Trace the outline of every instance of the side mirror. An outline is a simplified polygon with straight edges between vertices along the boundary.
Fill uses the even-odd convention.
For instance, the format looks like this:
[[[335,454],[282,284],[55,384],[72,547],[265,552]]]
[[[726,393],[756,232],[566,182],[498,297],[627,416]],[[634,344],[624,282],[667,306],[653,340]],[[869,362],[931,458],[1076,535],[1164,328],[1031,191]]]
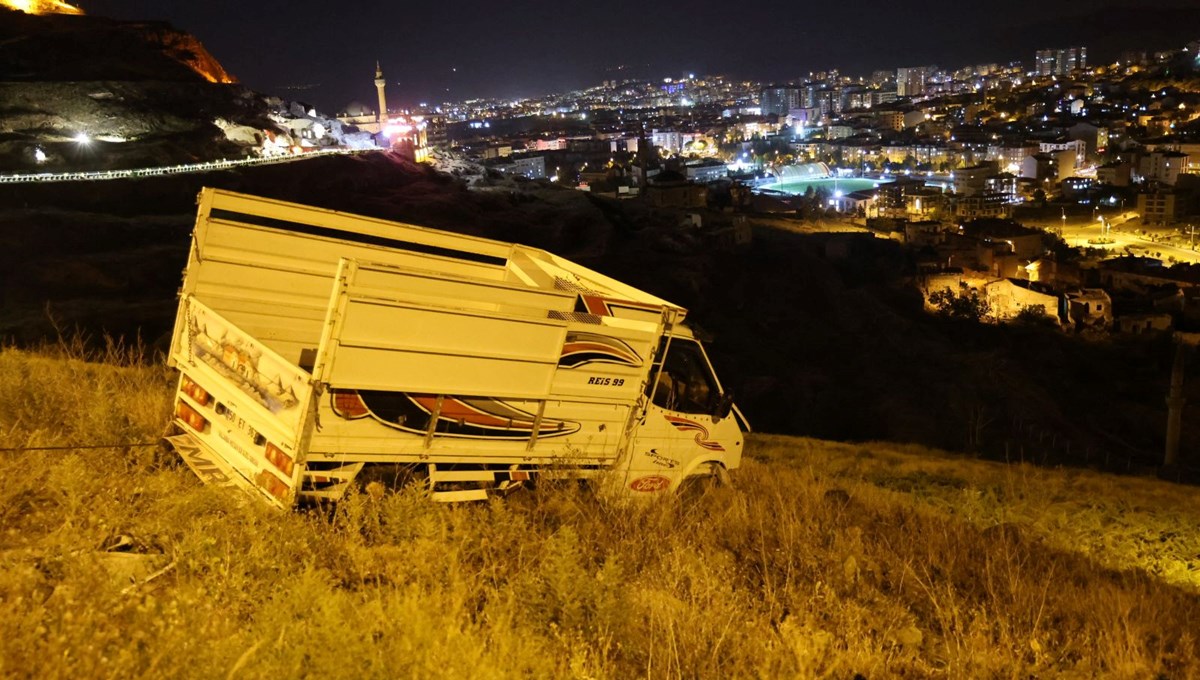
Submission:
[[[732,393],[726,392],[720,395],[715,404],[712,415],[715,420],[719,420],[728,416],[732,408],[734,401]]]

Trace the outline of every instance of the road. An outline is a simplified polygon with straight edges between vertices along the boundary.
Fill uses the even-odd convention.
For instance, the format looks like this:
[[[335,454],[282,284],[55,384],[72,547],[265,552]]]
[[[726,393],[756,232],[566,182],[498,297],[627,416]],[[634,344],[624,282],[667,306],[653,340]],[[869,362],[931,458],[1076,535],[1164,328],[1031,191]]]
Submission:
[[[1169,263],[1171,257],[1177,262],[1200,263],[1200,237],[1193,244],[1191,238],[1181,234],[1176,227],[1147,227],[1142,225],[1137,213],[1127,212],[1104,217],[1103,223],[1098,219],[1094,221],[1068,220],[1060,223],[1050,222],[1034,225],[1060,235],[1068,245],[1081,248],[1095,248],[1110,251],[1113,256],[1129,253],[1161,259]]]

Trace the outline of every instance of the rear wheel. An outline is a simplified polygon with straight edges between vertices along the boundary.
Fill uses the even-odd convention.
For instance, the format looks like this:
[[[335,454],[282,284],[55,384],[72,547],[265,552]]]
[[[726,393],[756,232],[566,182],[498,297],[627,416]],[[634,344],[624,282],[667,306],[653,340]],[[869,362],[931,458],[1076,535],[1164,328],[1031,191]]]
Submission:
[[[396,492],[414,483],[428,485],[428,466],[417,464],[402,464],[377,463],[366,465],[354,481],[360,490],[374,497],[379,497],[389,492]]]

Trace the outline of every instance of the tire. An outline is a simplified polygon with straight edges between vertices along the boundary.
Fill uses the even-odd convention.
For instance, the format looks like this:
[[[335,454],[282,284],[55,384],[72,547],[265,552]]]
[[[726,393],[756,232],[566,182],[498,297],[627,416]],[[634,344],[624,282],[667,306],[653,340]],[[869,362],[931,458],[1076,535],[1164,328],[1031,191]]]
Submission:
[[[728,471],[721,463],[710,462],[697,469],[697,474],[690,475],[680,483],[679,496],[689,500],[694,500],[706,495],[716,489],[731,488],[732,484]]]

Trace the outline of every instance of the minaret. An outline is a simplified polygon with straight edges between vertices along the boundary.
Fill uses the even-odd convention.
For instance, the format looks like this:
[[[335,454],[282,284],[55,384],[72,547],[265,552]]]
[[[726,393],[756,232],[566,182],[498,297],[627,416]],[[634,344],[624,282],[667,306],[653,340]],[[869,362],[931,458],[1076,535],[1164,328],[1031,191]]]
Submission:
[[[379,62],[377,61],[375,80],[375,84],[378,94],[378,118],[381,130],[386,124],[387,118],[387,109],[385,91],[386,80],[383,75]]]

